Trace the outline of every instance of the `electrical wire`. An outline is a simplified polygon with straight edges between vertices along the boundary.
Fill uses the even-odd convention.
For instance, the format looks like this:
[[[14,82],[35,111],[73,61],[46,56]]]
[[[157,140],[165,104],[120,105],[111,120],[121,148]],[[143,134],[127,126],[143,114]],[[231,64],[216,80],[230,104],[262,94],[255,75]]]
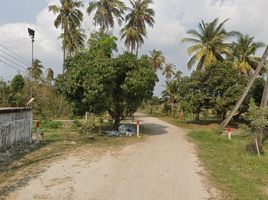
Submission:
[[[24,45],[24,44],[28,44],[29,43],[30,45],[29,41],[23,41],[19,42],[15,44],[12,45],[12,44],[5,47],[8,48],[10,51],[10,48],[12,48]]]
[[[24,40],[29,40],[29,38],[25,38],[27,37],[19,39],[18,39],[6,41],[1,41],[0,43],[4,44],[9,43],[11,43]]]
[[[1,49],[0,50],[0,51],[7,55],[7,56],[11,57],[17,61],[21,62],[20,63],[20,64],[27,65],[27,66],[29,65],[25,63],[20,60],[14,56],[6,52]]]
[[[4,56],[0,54],[0,58],[1,57],[13,64],[25,70],[27,70],[27,67],[25,67],[15,62]]]
[[[11,51],[1,44],[0,45],[0,46],[10,53],[14,55],[18,58],[24,62],[24,64],[29,65],[33,65],[30,63],[26,60],[20,56],[15,53]]]
[[[0,63],[1,62],[14,69],[15,69],[24,74],[27,75],[27,73],[10,64],[0,59]]]

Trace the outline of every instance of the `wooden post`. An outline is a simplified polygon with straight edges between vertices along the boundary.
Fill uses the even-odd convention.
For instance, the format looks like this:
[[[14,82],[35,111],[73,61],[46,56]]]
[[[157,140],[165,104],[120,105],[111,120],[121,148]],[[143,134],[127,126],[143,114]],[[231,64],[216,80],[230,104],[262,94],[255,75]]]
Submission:
[[[140,138],[140,122],[141,121],[137,120],[137,137]]]
[[[232,134],[232,129],[231,128],[227,128],[228,139],[231,140]]]
[[[40,121],[37,121],[36,124],[37,131],[36,136],[36,143],[39,144],[40,142]]]

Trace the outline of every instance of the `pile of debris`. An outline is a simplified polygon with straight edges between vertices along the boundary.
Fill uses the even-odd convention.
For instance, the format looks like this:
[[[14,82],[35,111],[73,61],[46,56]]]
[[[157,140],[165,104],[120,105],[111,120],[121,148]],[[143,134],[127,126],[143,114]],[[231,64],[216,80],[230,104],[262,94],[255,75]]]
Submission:
[[[105,131],[105,135],[106,134],[109,136],[118,136],[116,137],[125,136],[130,136],[130,137],[134,135],[135,133],[136,135],[136,130],[135,125],[131,124],[122,124],[124,125],[120,125],[118,131]]]

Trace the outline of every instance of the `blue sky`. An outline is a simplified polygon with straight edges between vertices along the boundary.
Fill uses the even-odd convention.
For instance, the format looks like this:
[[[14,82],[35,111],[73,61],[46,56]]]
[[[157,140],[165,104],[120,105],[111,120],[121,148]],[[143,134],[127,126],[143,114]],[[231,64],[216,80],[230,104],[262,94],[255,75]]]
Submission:
[[[189,59],[187,52],[187,48],[190,44],[183,44],[180,42],[182,38],[187,36],[186,32],[190,29],[195,29],[201,20],[207,21],[211,21],[217,17],[222,21],[228,18],[230,19],[225,26],[227,30],[237,30],[245,34],[249,34],[255,37],[255,41],[260,41],[268,43],[268,20],[266,20],[268,4],[268,0],[176,0],[154,0],[153,7],[156,13],[155,19],[156,23],[153,29],[148,28],[148,37],[139,53],[145,54],[154,49],[161,50],[166,57],[167,62],[175,64],[178,70],[182,71],[186,76],[192,72],[187,69],[187,63]],[[31,45],[27,30],[28,26],[36,30],[35,49],[34,56],[42,61],[43,65],[47,68],[52,67],[56,73],[61,73],[62,69],[62,60],[61,41],[57,39],[60,33],[53,25],[54,17],[53,13],[48,11],[48,5],[58,3],[58,0],[0,0],[0,45],[3,45],[11,51],[22,57],[30,63],[31,57]],[[21,66],[20,70],[14,69],[0,62],[0,76],[7,80],[11,79],[16,73],[25,73],[26,65]],[[90,17],[85,13],[86,5],[89,0],[85,0],[85,6],[83,10],[85,14],[84,27],[88,33],[94,29],[92,22],[92,16]],[[157,85],[155,91],[155,95],[160,95],[165,83],[165,79],[159,71],[159,77],[160,81]],[[118,48],[121,52],[125,49],[123,43],[119,41]],[[119,36],[120,27],[116,26],[114,30],[114,35]],[[129,0],[123,0],[126,4]],[[260,50],[258,56],[263,52]],[[3,55],[0,51],[0,56]]]
[[[1,3],[0,14],[0,25],[2,25],[8,23],[26,22],[33,23],[36,21],[36,17],[39,12],[45,7],[47,6],[47,1],[45,0],[1,0],[0,5]]]

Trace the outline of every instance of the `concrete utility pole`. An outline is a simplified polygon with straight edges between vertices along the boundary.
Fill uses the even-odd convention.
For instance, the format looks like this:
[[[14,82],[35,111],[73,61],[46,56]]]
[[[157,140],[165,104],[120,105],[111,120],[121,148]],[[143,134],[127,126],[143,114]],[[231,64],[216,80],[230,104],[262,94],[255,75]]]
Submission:
[[[34,60],[33,56],[34,44],[35,31],[33,29],[29,28],[28,27],[28,32],[31,39],[32,39],[31,43],[32,41],[32,59],[31,74],[31,88],[30,95],[30,99],[32,99],[33,95],[33,70]]]
[[[268,46],[267,46],[263,55],[260,62],[259,63],[255,71],[255,72],[250,79],[248,84],[245,89],[242,95],[231,112],[223,122],[222,121],[221,128],[222,130],[225,129],[228,124],[243,102],[249,91],[260,72],[265,63],[268,56]]]

